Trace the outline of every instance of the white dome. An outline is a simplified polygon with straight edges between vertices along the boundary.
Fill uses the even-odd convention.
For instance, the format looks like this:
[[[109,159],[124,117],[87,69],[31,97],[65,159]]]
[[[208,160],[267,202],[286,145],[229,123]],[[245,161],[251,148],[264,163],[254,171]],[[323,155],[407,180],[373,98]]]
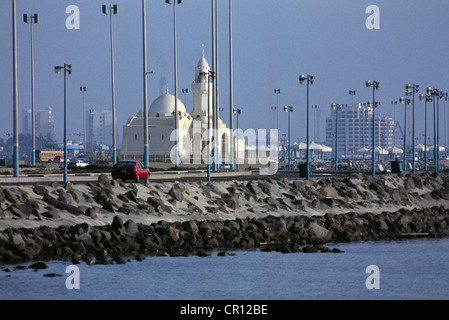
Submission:
[[[175,96],[167,93],[157,98],[151,105],[149,109],[149,113],[172,114],[175,110]],[[186,109],[184,105],[181,100],[177,99],[177,108],[178,112],[182,112],[185,113]]]

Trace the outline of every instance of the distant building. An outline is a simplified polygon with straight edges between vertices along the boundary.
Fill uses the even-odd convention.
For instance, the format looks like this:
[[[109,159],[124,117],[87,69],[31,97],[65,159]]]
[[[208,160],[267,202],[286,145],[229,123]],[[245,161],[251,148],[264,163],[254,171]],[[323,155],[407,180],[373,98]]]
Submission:
[[[353,107],[344,107],[338,110],[338,139],[337,144],[339,157],[345,156],[347,158],[351,157],[353,154],[357,154],[360,149],[365,148],[372,150],[372,139],[373,113],[372,108],[358,104]],[[375,122],[374,133],[375,147],[379,147],[387,150],[393,147],[393,140],[394,122],[391,116],[378,114],[375,114]],[[331,116],[326,119],[326,145],[335,148],[336,124],[336,110],[331,110]]]
[[[95,109],[91,109],[86,112],[86,138],[87,152],[91,152],[94,151],[96,146],[103,145],[109,145],[109,146],[113,144],[112,129],[112,111],[104,110],[98,113]]]
[[[55,125],[53,116],[52,107],[47,107],[36,112],[35,133],[36,137],[44,138],[48,143],[55,143],[56,141]],[[30,116],[31,118],[31,113]],[[31,133],[31,128],[30,131]]]
[[[27,135],[32,135],[32,110],[30,109],[26,109],[22,111],[22,120],[21,133]]]

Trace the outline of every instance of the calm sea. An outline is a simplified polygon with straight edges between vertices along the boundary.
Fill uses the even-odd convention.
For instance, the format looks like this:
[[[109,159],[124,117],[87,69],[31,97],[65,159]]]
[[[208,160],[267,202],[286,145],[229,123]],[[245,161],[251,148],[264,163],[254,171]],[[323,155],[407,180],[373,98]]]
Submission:
[[[77,265],[79,269],[79,289],[68,290],[65,282],[75,283],[71,277],[75,273],[66,273],[69,262],[48,262],[49,269],[35,271],[30,269],[24,270],[13,269],[17,265],[5,265],[0,268],[0,299],[139,299],[162,300],[283,300],[318,299],[449,299],[449,238],[443,239],[424,239],[382,242],[369,242],[328,245],[328,247],[342,249],[343,253],[300,253],[284,254],[276,252],[244,251],[235,251],[235,256],[218,257],[216,252],[210,257],[150,257],[141,262],[133,260],[125,264],[101,265],[90,266],[84,263]],[[50,272],[62,275],[55,277],[43,277]],[[367,271],[367,266],[377,266],[377,271]],[[368,289],[377,283],[378,288]],[[4,268],[10,268],[12,272],[6,272]]]

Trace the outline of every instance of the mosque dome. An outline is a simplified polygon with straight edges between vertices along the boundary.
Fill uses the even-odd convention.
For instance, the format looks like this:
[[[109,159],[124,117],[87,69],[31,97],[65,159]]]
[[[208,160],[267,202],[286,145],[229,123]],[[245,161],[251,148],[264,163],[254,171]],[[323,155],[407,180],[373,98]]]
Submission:
[[[149,113],[153,113],[154,114],[158,113],[163,114],[172,114],[175,110],[175,96],[170,94],[167,91],[166,94],[162,95],[155,100],[151,105],[149,109]],[[177,108],[178,112],[186,113],[186,109],[184,105],[180,99],[177,99]]]

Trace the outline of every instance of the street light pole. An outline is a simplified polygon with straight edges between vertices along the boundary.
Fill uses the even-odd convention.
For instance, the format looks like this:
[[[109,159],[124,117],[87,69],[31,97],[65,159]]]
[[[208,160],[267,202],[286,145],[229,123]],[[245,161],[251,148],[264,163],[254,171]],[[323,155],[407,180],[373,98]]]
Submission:
[[[174,112],[175,117],[174,122],[176,137],[176,141],[175,154],[176,158],[175,162],[175,166],[178,167],[180,166],[179,161],[179,143],[178,120],[178,90],[177,67],[177,36],[176,13],[176,3],[181,4],[183,0],[173,0],[173,15],[174,37],[174,79],[175,85],[174,83],[175,91],[175,114]],[[165,0],[166,4],[171,4],[171,0]]]
[[[434,156],[433,154],[434,160],[434,171],[437,172],[439,171],[438,165],[438,161],[437,152],[438,144],[437,139],[438,141],[437,124],[437,116],[438,118],[436,107],[436,102],[439,90],[434,88],[428,87],[426,91],[428,95],[432,97],[433,103],[433,112],[434,132]]]
[[[70,74],[72,73],[71,65],[65,64],[62,66],[55,66],[55,72],[59,75],[63,69],[64,71],[64,175],[63,179],[64,185],[66,185],[68,181],[67,172],[67,96],[66,83],[67,73]]]
[[[230,119],[230,136],[232,140],[230,142],[230,170],[234,170],[235,165],[234,154],[235,144],[235,140],[233,134],[233,129],[234,125],[233,120],[233,47],[232,30],[233,32],[232,23],[232,0],[229,0],[229,66],[230,88],[230,106],[229,111],[230,111],[229,115]]]
[[[116,123],[115,100],[115,81],[114,62],[113,39],[113,31],[112,16],[118,14],[118,5],[109,5],[111,6],[102,5],[102,9],[103,13],[110,16],[110,34],[111,68],[111,76],[112,98],[112,123],[113,145],[113,164],[115,164],[117,159],[116,136]]]
[[[211,136],[210,132],[211,126],[211,112],[210,108],[211,108],[210,90],[211,82],[210,80],[212,79],[212,85],[215,77],[215,73],[211,71],[210,71],[206,73],[204,72],[200,72],[201,77],[202,76],[207,75],[207,85],[208,99],[207,120],[207,132],[208,136],[207,141],[208,141],[207,150],[207,181],[210,182],[211,180]]]
[[[354,101],[354,96],[356,95],[356,91],[354,90],[350,90],[348,94],[352,96],[352,105],[351,103],[352,111],[352,159],[354,162],[355,148],[355,126],[354,122],[355,120]]]
[[[307,82],[307,116],[306,114],[307,120],[307,126],[306,131],[307,129],[306,138],[307,143],[306,148],[306,179],[309,180],[310,176],[310,163],[309,165],[310,159],[310,148],[309,143],[310,145],[310,141],[309,114],[309,85],[313,85],[314,81],[314,76],[309,75],[305,76],[306,75],[301,75],[299,78],[299,83],[303,85],[306,80]]]
[[[341,108],[341,105],[333,103],[331,106],[332,109],[335,110],[336,114],[335,123],[336,123],[335,128],[335,159],[334,170],[337,171],[338,171],[338,112]]]
[[[17,53],[17,36],[16,13],[16,0],[12,0],[12,11],[13,47],[13,129],[14,133],[13,159],[13,173],[14,177],[19,177],[19,152],[18,115],[18,82]]]
[[[35,142],[35,107],[34,84],[34,46],[33,48],[34,42],[34,36],[33,25],[39,23],[39,15],[37,14],[32,15],[24,14],[23,17],[25,23],[30,24],[31,40],[31,96],[32,118],[32,153],[31,158],[33,167],[36,163],[35,158],[36,149]]]
[[[277,100],[276,109],[276,129],[279,130],[279,95],[281,94],[281,90],[279,89],[274,89],[274,94],[276,94],[276,102]]]
[[[239,135],[240,131],[239,124],[239,115],[240,115],[242,110],[238,108],[234,108],[233,110],[237,117],[237,124],[236,128],[237,132],[237,142],[236,159],[237,157],[236,164],[236,168],[238,171],[239,167]]]
[[[146,32],[146,0],[142,0],[142,26],[143,60],[143,92],[144,114],[144,155],[143,159],[144,161],[144,165],[147,169],[149,166],[149,129],[148,108],[148,94],[147,89],[148,91],[147,70],[147,42],[146,37],[147,39]]]
[[[316,115],[316,110],[318,106],[316,105],[312,105],[311,108],[312,108],[314,112],[313,125],[313,141],[316,142],[317,142],[317,131],[316,126],[317,128]]]
[[[372,118],[373,116],[372,123],[372,176],[374,179],[375,175],[375,125],[375,109],[377,106],[375,99],[375,90],[379,90],[379,82],[369,80],[365,83],[366,87],[373,87],[373,98],[372,105],[373,109]]]
[[[403,158],[403,162],[404,170],[406,170],[406,143],[407,137],[406,133],[407,127],[407,120],[406,122],[407,115],[407,105],[410,104],[410,99],[401,97],[398,101],[402,104],[404,104],[404,135],[403,133],[404,138],[403,149],[404,147]]]
[[[439,113],[439,103],[440,99],[444,96],[444,93],[440,90],[437,89],[436,95],[437,101],[437,160],[438,172],[440,168],[440,133],[439,126],[440,122]]]
[[[293,107],[291,106],[284,106],[284,112],[288,112],[288,170],[291,170],[290,163],[291,165],[291,152],[290,148],[291,148],[290,123],[290,115],[292,111],[293,113]]]
[[[83,135],[84,139],[83,148],[84,154],[86,157],[86,134],[85,117],[85,92],[87,91],[87,87],[85,86],[81,86],[80,89],[81,93],[82,91],[83,99]]]
[[[427,171],[427,102],[432,101],[432,97],[430,95],[426,94],[427,95],[421,94],[420,93],[419,98],[422,102],[423,99],[425,102],[425,122],[424,145],[424,161],[425,159],[424,167],[424,171]]]
[[[419,85],[413,84],[407,84],[406,87],[406,95],[412,96],[412,171],[414,174],[416,169],[415,166],[415,93],[419,91]]]

